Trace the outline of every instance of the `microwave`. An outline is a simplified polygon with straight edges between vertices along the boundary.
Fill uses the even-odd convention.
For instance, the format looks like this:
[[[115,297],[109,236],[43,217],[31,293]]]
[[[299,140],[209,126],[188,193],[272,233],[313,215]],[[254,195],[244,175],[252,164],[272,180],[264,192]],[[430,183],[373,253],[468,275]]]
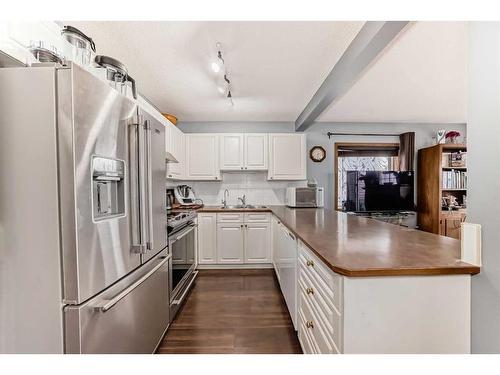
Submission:
[[[324,206],[324,191],[322,187],[289,187],[286,189],[285,204],[289,207],[316,207],[316,208]]]

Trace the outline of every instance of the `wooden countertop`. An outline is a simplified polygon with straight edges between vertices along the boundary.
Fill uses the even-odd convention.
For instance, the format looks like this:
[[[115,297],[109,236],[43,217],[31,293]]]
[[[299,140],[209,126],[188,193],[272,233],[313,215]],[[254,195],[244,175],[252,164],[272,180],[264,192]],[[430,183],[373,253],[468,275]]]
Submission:
[[[480,272],[480,267],[460,261],[460,241],[450,238],[382,222],[373,219],[351,215],[336,211],[324,209],[302,208],[294,209],[283,206],[271,206],[267,209],[222,209],[218,206],[205,206],[197,212],[271,212],[292,232],[299,238],[333,271],[346,276],[355,277],[380,276],[425,275],[476,274]]]
[[[479,267],[460,261],[460,241],[450,238],[386,223],[371,219],[330,210],[305,208],[293,209],[283,206],[271,206],[270,210],[285,226],[297,236],[333,271],[346,276],[356,277],[375,276],[424,275],[476,274],[480,271]]]

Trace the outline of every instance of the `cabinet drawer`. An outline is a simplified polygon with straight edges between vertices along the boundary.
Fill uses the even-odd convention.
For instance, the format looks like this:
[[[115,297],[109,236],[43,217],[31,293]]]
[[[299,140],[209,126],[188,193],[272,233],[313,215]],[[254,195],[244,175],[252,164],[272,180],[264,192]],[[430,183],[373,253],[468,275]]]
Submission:
[[[307,296],[302,291],[299,293],[300,297],[300,308],[299,310],[305,319],[305,324],[302,320],[300,323],[310,335],[312,343],[316,347],[319,354],[334,354],[339,352],[333,343],[332,338],[325,329],[321,318],[316,314],[307,300]]]
[[[245,213],[244,216],[244,221],[247,222],[269,222],[270,220],[270,213],[264,212],[255,212],[253,213]]]
[[[316,348],[314,346],[310,335],[306,326],[306,320],[301,311],[299,311],[298,316],[299,321],[298,336],[302,349],[304,354],[317,354]]]
[[[217,222],[243,222],[243,213],[233,212],[232,213],[228,212],[229,213],[218,213],[217,216]]]
[[[311,251],[307,249],[303,243],[299,241],[299,269],[304,270],[309,277],[317,286],[321,291],[326,301],[327,300],[331,300],[339,313],[342,313],[342,276],[336,274],[327,268]]]
[[[341,316],[333,306],[333,301],[326,300],[321,289],[314,284],[303,270],[301,269],[299,279],[299,291],[309,303],[318,319],[320,319],[327,333],[338,348],[341,349],[341,331],[342,323]]]

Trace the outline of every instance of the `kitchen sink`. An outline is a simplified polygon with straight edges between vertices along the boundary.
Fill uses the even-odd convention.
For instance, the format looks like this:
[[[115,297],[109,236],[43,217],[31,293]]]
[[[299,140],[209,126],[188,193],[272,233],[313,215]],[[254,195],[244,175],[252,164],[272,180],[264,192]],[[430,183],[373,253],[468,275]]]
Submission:
[[[221,209],[266,209],[269,207],[262,205],[229,205],[225,207],[223,206],[222,205]]]

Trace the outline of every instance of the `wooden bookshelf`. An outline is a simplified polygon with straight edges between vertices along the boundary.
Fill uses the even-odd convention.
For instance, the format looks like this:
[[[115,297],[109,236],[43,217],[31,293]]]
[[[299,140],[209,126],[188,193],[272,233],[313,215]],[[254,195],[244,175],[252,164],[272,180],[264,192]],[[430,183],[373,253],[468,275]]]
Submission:
[[[463,144],[441,144],[418,150],[417,185],[417,218],[419,229],[437,234],[446,235],[455,238],[459,238],[460,234],[460,223],[466,219],[466,210],[462,209],[450,211],[442,209],[442,196],[453,195],[459,203],[463,203],[463,197],[467,192],[465,185],[467,168],[466,166],[454,167],[447,165],[443,165],[443,154],[447,153],[466,152],[468,148]],[[443,188],[443,172],[452,172],[456,170],[458,174],[462,173],[459,180],[455,179],[453,182],[459,181],[459,187]]]

